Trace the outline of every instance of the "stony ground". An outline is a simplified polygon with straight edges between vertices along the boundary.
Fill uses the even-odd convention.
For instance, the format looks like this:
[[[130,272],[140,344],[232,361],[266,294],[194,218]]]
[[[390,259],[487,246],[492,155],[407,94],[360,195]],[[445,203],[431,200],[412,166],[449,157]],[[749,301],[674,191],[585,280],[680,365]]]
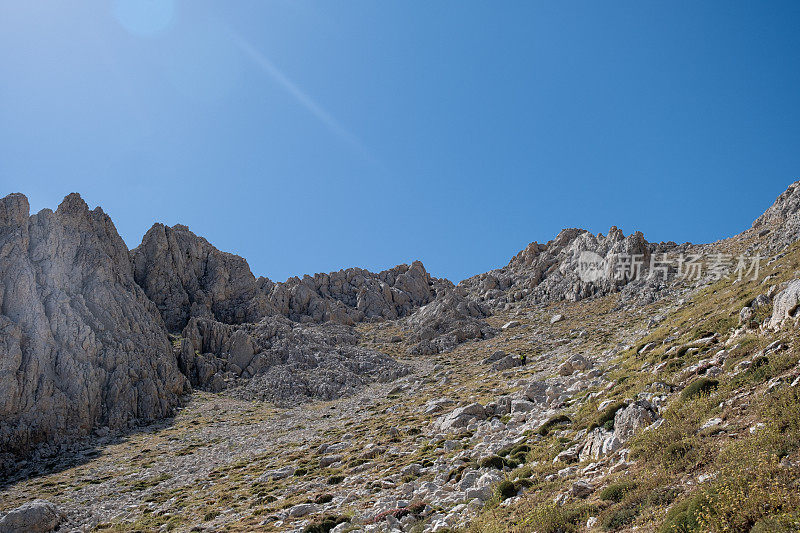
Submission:
[[[46,473],[6,486],[0,496],[0,509],[11,509],[35,495],[59,504],[76,527],[84,529],[198,530],[245,529],[258,526],[284,530],[300,528],[316,515],[357,516],[365,519],[397,506],[409,492],[404,483],[426,475],[421,470],[451,471],[464,461],[454,457],[476,440],[465,435],[451,439],[431,427],[436,418],[462,404],[491,402],[498,396],[522,388],[527,381],[553,376],[565,354],[597,348],[596,337],[625,343],[617,334],[628,330],[612,312],[607,323],[602,318],[614,301],[597,302],[596,323],[567,319],[551,326],[550,319],[559,309],[519,310],[490,319],[497,328],[512,320],[517,322],[493,339],[462,345],[454,351],[431,357],[407,357],[404,343],[383,343],[390,333],[385,326],[363,325],[365,344],[396,356],[413,369],[412,374],[390,385],[378,384],[360,391],[357,395],[332,402],[314,402],[283,410],[266,403],[237,400],[232,394],[195,393],[175,418],[126,436],[97,439],[93,445],[50,466]],[[527,365],[499,372],[481,361],[498,350],[527,356]],[[502,430],[492,437],[501,445],[523,432]],[[270,479],[264,474],[287,468]],[[429,462],[436,467],[415,467]]]
[[[101,438],[78,454],[67,456],[5,486],[0,494],[0,512],[39,496],[53,502],[68,514],[69,524],[60,530],[139,531],[477,531],[793,531],[800,527],[798,492],[800,453],[797,332],[791,322],[776,332],[753,326],[769,317],[773,304],[751,308],[754,297],[781,289],[800,270],[800,251],[793,249],[775,259],[757,281],[735,284],[726,281],[674,292],[668,298],[647,306],[631,306],[619,295],[547,306],[512,305],[488,319],[500,334],[433,356],[410,356],[402,328],[395,322],[360,325],[363,344],[395,357],[412,368],[409,375],[390,384],[373,385],[337,402],[311,402],[288,409],[236,398],[236,390],[218,394],[196,392],[175,418],[126,436]],[[751,309],[749,322],[740,324],[742,307]]]

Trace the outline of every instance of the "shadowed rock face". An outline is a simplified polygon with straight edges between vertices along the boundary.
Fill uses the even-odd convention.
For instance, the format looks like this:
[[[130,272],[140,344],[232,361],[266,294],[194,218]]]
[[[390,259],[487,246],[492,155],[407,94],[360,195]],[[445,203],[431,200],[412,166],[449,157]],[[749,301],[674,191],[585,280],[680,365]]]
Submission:
[[[156,224],[146,234],[140,246],[132,251],[136,282],[143,287],[148,296],[158,307],[169,330],[175,332],[181,331],[192,317],[213,319],[226,324],[256,322],[267,316],[281,315],[298,322],[311,323],[335,322],[350,325],[369,319],[394,319],[405,316],[435,298],[434,281],[419,261],[410,266],[402,264],[377,274],[357,267],[326,274],[291,278],[285,282],[276,283],[266,278],[255,279],[246,261],[238,256],[220,251],[184,226],[178,225],[172,227]]]
[[[145,235],[140,246],[131,251],[136,282],[143,288],[146,294],[157,306],[168,329],[177,332],[184,328],[191,317],[211,318],[229,324],[256,321],[265,315],[274,313],[274,308],[268,304],[266,297],[259,287],[245,260],[238,256],[220,251],[203,238],[196,235],[185,226],[179,225],[169,227],[156,223]]]
[[[77,193],[68,195],[55,213],[48,209],[30,217],[28,201],[22,194],[12,194],[0,200],[0,448],[6,461],[11,455],[24,454],[40,443],[57,444],[88,434],[95,427],[123,428],[136,421],[166,417],[188,389],[188,382],[178,370],[159,311],[135,282],[128,250],[109,217],[99,208],[91,211]]]

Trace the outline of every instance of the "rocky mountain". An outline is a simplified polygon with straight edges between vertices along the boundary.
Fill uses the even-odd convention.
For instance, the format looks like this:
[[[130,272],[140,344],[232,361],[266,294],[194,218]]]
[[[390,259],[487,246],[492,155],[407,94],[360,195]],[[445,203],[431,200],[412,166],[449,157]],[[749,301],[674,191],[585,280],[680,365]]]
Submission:
[[[220,251],[184,226],[153,225],[137,248],[129,252],[109,217],[99,207],[92,212],[78,194],[68,195],[55,213],[45,210],[31,217],[26,197],[13,193],[2,200],[0,274],[0,294],[3,349],[0,368],[2,471],[14,469],[15,460],[32,454],[47,456],[95,430],[114,431],[168,416],[192,387],[216,391],[231,388],[246,396],[284,402],[313,398],[333,400],[373,381],[389,381],[405,374],[407,370],[387,355],[357,346],[360,335],[352,326],[367,320],[389,320],[407,316],[452,284],[431,278],[419,261],[377,273],[355,268],[275,283],[265,278],[255,278],[244,258]],[[175,348],[170,342],[168,331],[178,335]]]
[[[606,235],[568,228],[545,244],[531,243],[503,267],[454,284],[431,276],[418,261],[376,273],[355,268],[278,282],[254,277],[244,259],[220,251],[184,226],[155,225],[129,254],[107,216],[70,194],[58,210],[30,216],[23,196],[11,194],[0,203],[0,324],[3,332],[0,374],[3,451],[16,473],[0,494],[0,531],[157,531],[427,532],[774,531],[799,531],[800,399],[800,234],[800,182],[793,184],[745,233],[704,245],[651,242],[613,227]],[[64,443],[97,429],[83,447],[63,448],[29,454],[40,443]],[[168,415],[191,385],[192,392],[173,419],[147,422]],[[148,423],[140,432],[123,431],[136,423]]]
[[[255,322],[266,316],[282,315],[294,321],[320,323],[330,321],[348,325],[370,319],[394,319],[405,316],[435,298],[437,280],[433,280],[419,261],[377,273],[355,268],[300,278],[296,277],[277,283],[263,277],[256,280],[244,258],[220,251],[182,225],[168,227],[156,223],[145,235],[141,244],[132,253],[136,281],[159,309],[169,330],[177,332],[184,328],[191,317],[212,318],[228,325]]]
[[[77,194],[68,195],[55,212],[46,209],[30,217],[28,199],[17,193],[0,199],[0,327],[2,331],[0,359],[0,445],[5,463],[43,443],[51,451],[64,442],[90,434],[93,429],[107,427],[114,429],[127,428],[134,422],[159,419],[170,414],[190,387],[174,360],[164,325],[156,308],[135,281],[127,247],[119,236],[110,218],[99,208],[92,211]]]

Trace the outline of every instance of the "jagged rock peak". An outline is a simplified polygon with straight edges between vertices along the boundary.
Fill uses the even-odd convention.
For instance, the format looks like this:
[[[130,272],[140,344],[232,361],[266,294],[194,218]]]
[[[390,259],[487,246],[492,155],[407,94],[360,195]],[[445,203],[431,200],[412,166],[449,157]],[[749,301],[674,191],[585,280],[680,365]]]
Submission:
[[[220,251],[203,238],[196,235],[183,225],[167,226],[156,222],[144,236],[141,244],[131,252],[134,268],[135,280],[159,309],[169,331],[181,331],[191,317],[213,318],[225,323],[253,322],[274,311],[267,301],[245,259],[236,255]]]
[[[0,401],[0,470],[15,456],[23,455],[40,445],[50,446],[86,435],[99,426],[123,428],[137,421],[163,418],[178,404],[180,395],[188,390],[188,384],[177,368],[164,325],[156,309],[134,281],[128,250],[108,216],[98,209],[91,211],[77,193],[67,196],[55,212],[46,209],[30,217],[28,200],[21,194],[11,194],[0,201]]]
[[[533,242],[511,259],[507,266],[462,281],[459,285],[474,299],[487,302],[493,307],[503,306],[510,302],[525,300],[538,303],[566,300],[577,301],[588,297],[616,292],[635,280],[628,278],[617,279],[611,272],[616,258],[622,256],[637,257],[645,271],[651,254],[677,250],[678,245],[672,242],[664,243],[649,243],[641,232],[635,232],[627,236],[616,226],[612,226],[607,235],[595,235],[586,230],[574,228],[564,229],[552,240],[545,244]],[[579,266],[583,253],[589,253],[603,263],[603,271],[598,279],[583,279]],[[640,287],[649,298],[653,297],[653,287]]]
[[[28,221],[30,208],[28,200],[24,194],[18,193],[12,193],[1,199],[0,200],[0,226],[20,225]]]
[[[800,181],[796,181],[790,184],[784,192],[779,195],[773,204],[759,217],[754,222],[752,227],[757,229],[768,225],[779,224],[787,221],[791,219],[797,218],[797,214],[800,209]]]

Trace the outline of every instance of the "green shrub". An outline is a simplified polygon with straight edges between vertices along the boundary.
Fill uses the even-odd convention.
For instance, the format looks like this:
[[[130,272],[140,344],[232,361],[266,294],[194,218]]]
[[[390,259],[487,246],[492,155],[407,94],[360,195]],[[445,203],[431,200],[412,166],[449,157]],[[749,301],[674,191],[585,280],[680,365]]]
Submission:
[[[634,505],[632,506],[626,506],[611,510],[610,512],[603,517],[601,524],[603,528],[608,531],[614,531],[634,521],[639,514],[640,510],[639,505]]]
[[[750,531],[750,533],[791,533],[797,531],[794,525],[779,518],[770,517],[766,517],[761,519],[754,525]]]
[[[338,484],[345,480],[345,476],[343,475],[337,474],[329,477],[327,481],[327,484],[332,485]]]
[[[681,441],[670,445],[664,450],[663,459],[663,463],[666,468],[675,467],[693,458],[694,456],[694,451],[692,446],[689,442]]]
[[[599,497],[603,500],[616,502],[620,502],[627,493],[637,488],[637,484],[634,482],[627,482],[623,481],[623,482],[614,483],[606,487],[599,492]]]
[[[479,465],[482,468],[491,468],[501,470],[507,465],[504,459],[498,455],[493,456],[487,457],[480,460]]]
[[[498,484],[497,489],[497,494],[500,501],[503,501],[509,498],[516,496],[517,492],[517,488],[511,481],[505,480]]]
[[[717,389],[719,384],[718,380],[709,378],[702,377],[695,380],[691,383],[682,391],[681,396],[684,399],[690,399],[699,396],[703,394],[707,394]]]
[[[551,418],[542,425],[538,430],[538,434],[542,436],[546,436],[549,434],[550,430],[557,426],[569,424],[573,421],[567,416],[562,414],[561,415],[555,416]]]
[[[331,502],[333,499],[333,495],[331,494],[320,494],[315,498],[314,502],[317,504],[323,504]]]
[[[345,516],[336,516],[332,515],[325,517],[321,520],[307,525],[303,530],[303,533],[328,533],[339,524],[346,522],[350,519]]]
[[[672,506],[668,512],[659,530],[659,533],[692,533],[704,531],[703,525],[701,524],[700,517],[709,506],[708,498],[703,494],[697,494]]]
[[[613,429],[613,421],[618,410],[619,410],[627,406],[624,402],[615,402],[605,408],[588,427],[588,431],[591,431],[596,428],[601,427],[605,427],[606,424],[610,422]]]

